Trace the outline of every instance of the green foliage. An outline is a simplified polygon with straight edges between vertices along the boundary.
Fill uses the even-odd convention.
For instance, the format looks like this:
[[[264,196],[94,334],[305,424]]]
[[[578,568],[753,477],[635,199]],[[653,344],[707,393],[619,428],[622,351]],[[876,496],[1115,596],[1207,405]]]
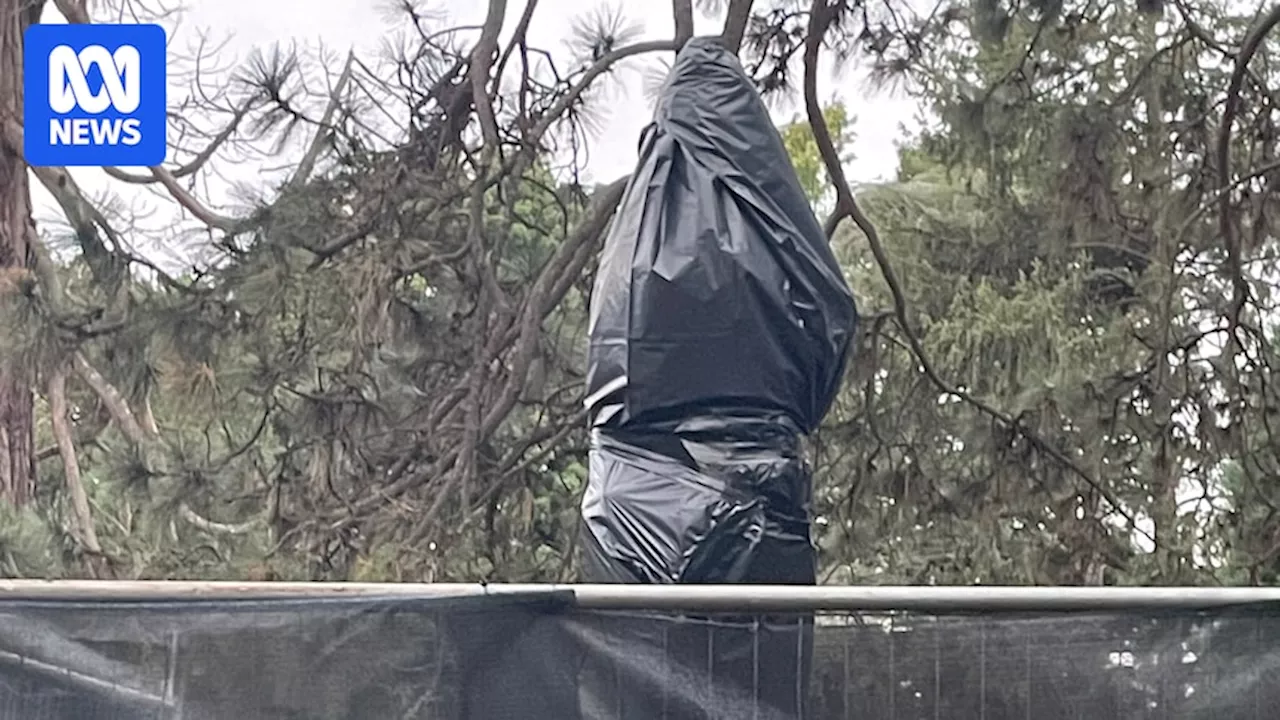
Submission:
[[[1217,46],[1200,44],[1206,34],[1230,32],[1223,8],[1205,9],[1195,28],[1156,24],[1116,7],[1078,2],[1046,11],[977,7],[982,33],[954,35],[921,63],[919,74],[941,122],[901,151],[900,183],[863,190],[862,199],[903,281],[913,322],[938,375],[1016,422],[1013,428],[963,399],[945,395],[923,374],[892,319],[875,319],[819,444],[821,544],[833,580],[865,582],[1210,583],[1267,581],[1274,553],[1251,538],[1271,523],[1270,503],[1276,466],[1259,416],[1225,411],[1225,403],[1257,408],[1273,401],[1263,382],[1274,348],[1254,346],[1255,360],[1237,375],[1217,360],[1203,330],[1226,312],[1218,278],[1221,236],[1211,221],[1217,196],[1205,185],[1203,163],[1215,140],[1205,111],[1228,84]],[[836,238],[845,263],[873,313],[892,304],[859,237]],[[1256,143],[1242,138],[1232,157],[1243,166],[1267,162]],[[1275,251],[1263,242],[1255,250],[1266,258]],[[1259,113],[1270,101],[1251,94]]]
[[[27,578],[54,578],[62,576],[64,564],[61,549],[63,545],[59,536],[52,531],[47,521],[31,508],[17,508],[7,504],[0,504],[0,565],[6,577]]]
[[[780,129],[784,145],[790,157],[803,191],[819,212],[829,211],[834,196],[832,186],[810,125],[806,120],[795,119]],[[850,162],[854,159],[849,148],[856,139],[852,129],[856,119],[849,115],[843,103],[836,102],[823,109],[824,120],[838,154],[843,162]]]

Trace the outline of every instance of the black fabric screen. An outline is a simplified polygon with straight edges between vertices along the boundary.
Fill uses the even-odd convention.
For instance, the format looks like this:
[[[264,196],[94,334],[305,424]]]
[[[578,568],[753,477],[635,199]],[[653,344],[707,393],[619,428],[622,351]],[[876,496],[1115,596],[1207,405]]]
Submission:
[[[360,719],[503,720],[653,720],[810,718],[814,720],[920,720],[944,718],[1066,720],[1201,718],[1252,720],[1275,717],[1280,706],[1280,607],[1251,607],[1212,612],[938,616],[862,614],[756,618],[601,612],[574,609],[569,594],[552,594],[445,599],[237,600],[0,602],[0,718],[18,720],[148,718],[182,720]]]

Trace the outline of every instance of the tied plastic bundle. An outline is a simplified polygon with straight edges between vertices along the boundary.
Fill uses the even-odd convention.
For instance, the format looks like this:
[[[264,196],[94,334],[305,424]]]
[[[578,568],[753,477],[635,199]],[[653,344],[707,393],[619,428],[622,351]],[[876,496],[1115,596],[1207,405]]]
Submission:
[[[836,395],[857,322],[856,304],[764,105],[736,58],[715,39],[697,38],[683,47],[664,85],[655,116],[642,141],[640,157],[604,246],[591,303],[587,404],[593,428],[589,483],[583,502],[583,568],[586,582],[814,584],[815,560],[810,534],[811,476],[801,450],[801,437],[817,428]],[[759,702],[796,718],[803,700],[794,696],[804,654],[792,649],[775,692],[760,686],[759,652],[747,677]],[[690,700],[693,717],[717,717],[724,711]]]

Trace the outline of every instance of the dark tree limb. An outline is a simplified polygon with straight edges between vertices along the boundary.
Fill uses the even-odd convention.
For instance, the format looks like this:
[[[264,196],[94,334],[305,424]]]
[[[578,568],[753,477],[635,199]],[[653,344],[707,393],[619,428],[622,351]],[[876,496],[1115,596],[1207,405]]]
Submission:
[[[1244,270],[1243,250],[1233,217],[1231,192],[1224,190],[1231,187],[1230,168],[1230,143],[1234,121],[1239,111],[1241,90],[1249,71],[1249,65],[1267,35],[1280,21],[1280,4],[1277,4],[1253,26],[1247,35],[1237,56],[1227,91],[1216,147],[1219,188],[1224,189],[1219,198],[1219,230],[1227,251],[1227,269],[1232,287],[1232,296],[1228,311],[1229,341],[1234,345],[1239,345],[1238,334],[1241,315],[1252,294]]]
[[[479,40],[473,50],[471,60],[470,77],[475,107],[479,117],[486,148],[496,152],[500,142],[499,130],[494,112],[492,100],[489,95],[488,85],[498,46],[498,41],[506,11],[506,0],[489,0],[488,11]]]
[[[285,190],[295,190],[309,180],[320,157],[333,130],[333,124],[342,106],[343,97],[352,76],[355,54],[352,50],[348,55],[342,71],[330,94],[330,97],[311,142],[299,163],[284,187]]]
[[[694,31],[693,6],[692,0],[671,0],[674,20],[674,40],[677,47],[681,47],[693,37]]]
[[[494,83],[500,83],[508,62],[516,50],[526,46],[528,30],[535,12],[538,6],[538,0],[528,0],[524,10],[513,32],[512,37],[497,66],[494,73]]]
[[[722,40],[725,46],[732,52],[736,54],[740,51],[746,28],[750,18],[753,0],[730,0],[727,11],[722,33]]]

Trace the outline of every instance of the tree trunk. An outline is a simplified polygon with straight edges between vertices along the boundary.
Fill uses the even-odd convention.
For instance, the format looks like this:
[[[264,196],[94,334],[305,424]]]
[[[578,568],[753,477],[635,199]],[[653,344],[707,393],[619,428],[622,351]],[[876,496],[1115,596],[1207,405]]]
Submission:
[[[25,504],[33,495],[35,479],[35,460],[32,386],[27,372],[8,363],[0,363],[0,497],[18,505]],[[25,275],[34,265],[27,234],[33,232],[27,172],[20,148],[10,147],[0,138],[0,274]],[[24,28],[40,13],[45,0],[0,0],[0,69],[0,122],[22,122],[22,41]]]

